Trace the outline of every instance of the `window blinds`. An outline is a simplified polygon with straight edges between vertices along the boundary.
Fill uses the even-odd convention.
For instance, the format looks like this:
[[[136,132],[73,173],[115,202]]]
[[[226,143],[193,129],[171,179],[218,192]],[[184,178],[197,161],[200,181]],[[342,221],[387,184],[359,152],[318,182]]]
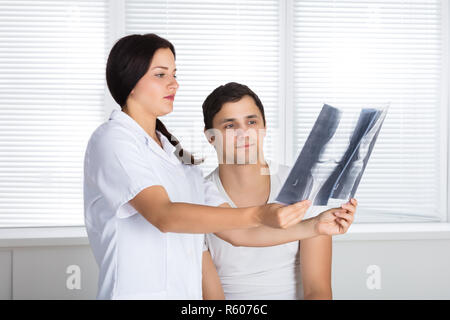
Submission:
[[[209,145],[203,133],[202,103],[210,92],[220,85],[233,81],[247,85],[258,95],[264,106],[268,132],[265,141],[265,155],[276,161],[280,144],[278,108],[280,71],[280,57],[279,2],[275,0],[237,1],[191,1],[173,0],[161,1],[131,0],[125,2],[125,23],[126,34],[141,33],[155,33],[171,41],[175,45],[178,81],[180,85],[174,104],[174,112],[161,118],[168,128],[181,142],[184,148],[206,158],[205,164],[200,165],[206,175],[217,165],[217,158],[213,147]]]
[[[338,0],[302,1],[294,1],[292,13],[293,27],[292,39],[293,45],[293,122],[294,132],[292,161],[296,158],[324,102],[350,113],[359,113],[360,107],[390,105],[389,111],[356,196],[360,203],[359,216],[355,221],[423,221],[444,219],[446,208],[446,141],[446,121],[441,121],[446,115],[446,103],[441,100],[442,86],[445,73],[443,52],[446,41],[443,30],[441,0],[366,1]],[[338,147],[345,147],[347,142],[344,138],[336,141]]]
[[[442,14],[445,0],[364,1],[278,0],[237,1],[125,0],[49,1],[0,1],[0,227],[75,225],[83,225],[82,169],[85,146],[92,132],[104,120],[105,88],[104,69],[112,35],[109,31],[111,23],[126,27],[116,33],[156,33],[173,42],[177,51],[178,78],[180,85],[172,114],[161,118],[186,149],[207,157],[202,168],[206,174],[216,166],[215,152],[203,136],[202,102],[215,87],[230,81],[245,83],[259,95],[265,107],[268,130],[265,148],[267,158],[294,162],[324,102],[351,112],[364,106],[390,103],[390,109],[356,196],[360,203],[359,216],[366,212],[364,221],[408,221],[438,220],[446,211],[447,144],[445,129],[448,124],[441,85],[446,82],[447,72],[446,40],[442,27],[448,18]],[[345,148],[345,141],[338,141],[337,146]]]
[[[0,1],[0,227],[72,225],[84,225],[82,179],[84,151],[90,134],[103,121],[104,79],[107,16],[108,10],[106,1],[90,0],[86,1]]]

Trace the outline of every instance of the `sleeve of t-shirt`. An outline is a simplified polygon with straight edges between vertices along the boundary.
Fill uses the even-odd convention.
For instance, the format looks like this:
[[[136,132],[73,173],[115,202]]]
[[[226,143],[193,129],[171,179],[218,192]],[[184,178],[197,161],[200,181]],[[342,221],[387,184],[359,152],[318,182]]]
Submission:
[[[205,205],[212,206],[218,206],[222,204],[227,202],[227,201],[219,192],[215,183],[207,179],[203,178],[204,182],[205,201]]]
[[[118,218],[126,218],[131,216],[138,212],[128,202],[136,196],[139,192],[148,187],[161,184],[160,180],[151,164],[150,159],[144,157],[137,142],[131,137],[119,131],[104,138],[96,139],[93,143],[88,146],[88,161],[86,170],[89,178],[109,204]]]

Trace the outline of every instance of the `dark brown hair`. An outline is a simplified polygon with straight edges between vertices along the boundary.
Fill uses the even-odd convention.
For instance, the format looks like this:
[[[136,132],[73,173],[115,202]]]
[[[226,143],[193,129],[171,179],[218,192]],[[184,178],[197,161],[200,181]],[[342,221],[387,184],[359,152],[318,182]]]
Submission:
[[[203,115],[205,127],[206,130],[211,129],[214,116],[219,112],[224,104],[230,102],[236,102],[240,100],[247,95],[253,98],[256,105],[260,111],[262,115],[264,126],[266,125],[264,110],[263,104],[261,102],[259,98],[250,88],[245,85],[234,82],[230,82],[220,86],[211,92],[205,100],[202,107],[203,111]]]

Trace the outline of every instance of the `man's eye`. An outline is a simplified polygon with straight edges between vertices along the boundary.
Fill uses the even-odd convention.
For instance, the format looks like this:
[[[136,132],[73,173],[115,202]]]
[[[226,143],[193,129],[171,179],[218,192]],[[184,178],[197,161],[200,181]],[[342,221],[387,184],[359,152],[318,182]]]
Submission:
[[[225,129],[229,129],[233,127],[233,124],[229,124],[225,126]]]
[[[249,124],[256,124],[256,121],[255,120],[251,120],[250,119]]]

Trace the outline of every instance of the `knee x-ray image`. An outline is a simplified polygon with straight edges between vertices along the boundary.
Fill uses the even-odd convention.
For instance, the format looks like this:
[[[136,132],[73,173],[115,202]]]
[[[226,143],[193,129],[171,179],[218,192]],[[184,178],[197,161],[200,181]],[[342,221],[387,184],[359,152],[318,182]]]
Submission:
[[[338,129],[342,116],[342,111],[329,105],[325,104],[322,109],[297,159],[275,201],[285,204],[290,204],[307,199],[312,201],[312,205],[319,206],[327,206],[330,199],[348,200],[354,196],[370,156],[383,122],[387,113],[388,107],[378,109],[372,108],[362,108],[349,139],[347,148],[339,155],[333,159],[322,159],[326,150],[333,146],[333,141],[340,133]]]

